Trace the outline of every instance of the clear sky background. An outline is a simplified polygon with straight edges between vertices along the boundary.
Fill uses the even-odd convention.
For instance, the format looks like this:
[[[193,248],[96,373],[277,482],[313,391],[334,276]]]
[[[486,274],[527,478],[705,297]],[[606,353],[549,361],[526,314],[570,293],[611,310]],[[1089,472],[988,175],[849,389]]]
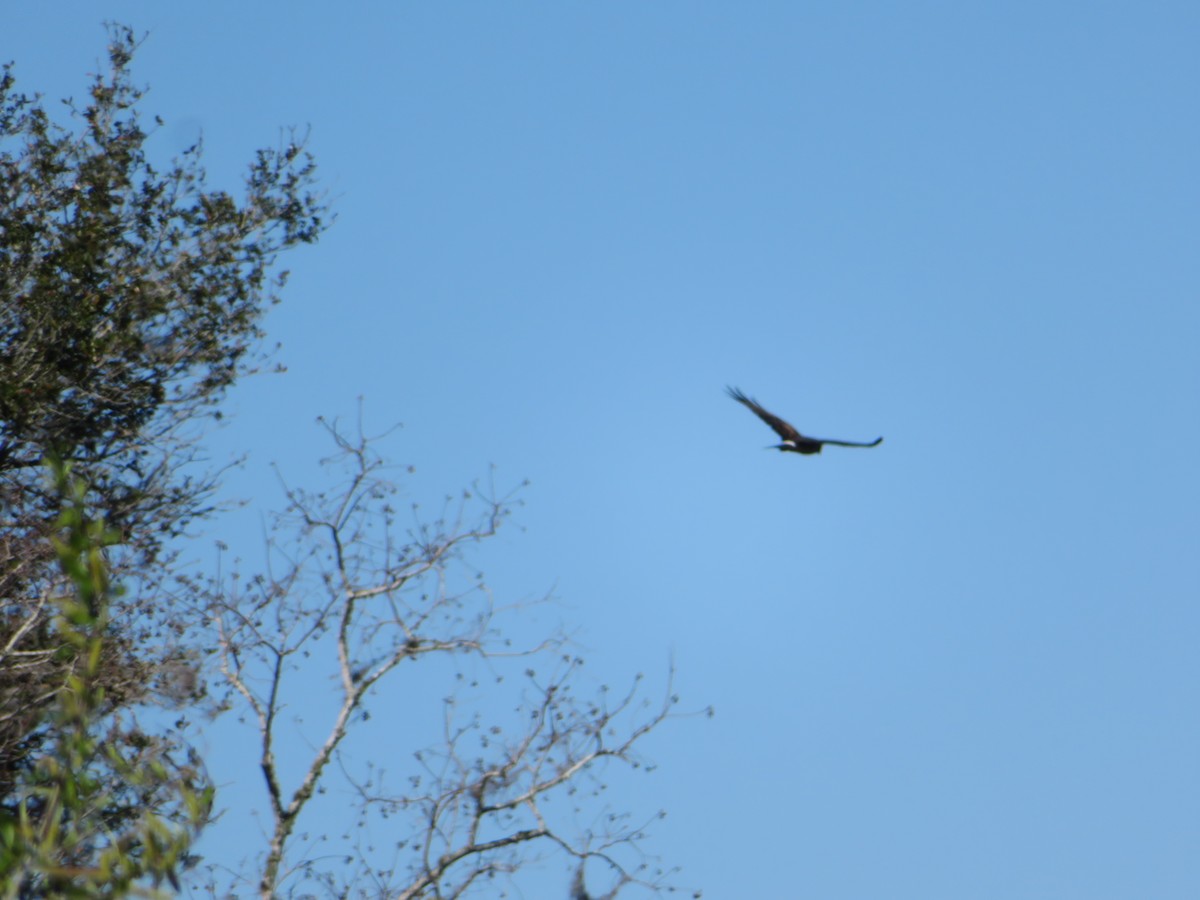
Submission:
[[[281,126],[311,126],[311,143],[339,220],[318,246],[291,254],[292,283],[266,325],[290,372],[242,384],[231,399],[232,422],[211,440],[216,459],[249,448],[251,461],[228,485],[253,505],[214,529],[252,559],[263,513],[281,502],[270,461],[302,483],[325,450],[315,416],[353,416],[361,393],[369,425],[405,424],[387,443],[390,456],[416,466],[413,496],[450,494],[495,466],[499,485],[531,480],[518,523],[482,555],[494,586],[512,599],[554,591],[598,678],[618,682],[642,670],[659,686],[672,653],[685,707],[716,706],[717,717],[673,723],[647,747],[660,768],[623,801],[668,809],[649,846],[710,898],[1195,898],[1200,896],[1200,513],[1197,339],[1200,335],[1200,4],[1189,2],[192,3],[108,2],[9,3],[0,41],[24,88],[80,96],[104,49],[103,18],[151,31],[134,71],[152,90],[144,108],[168,120],[154,144],[165,160],[203,131],[212,183],[232,187],[257,146],[278,144]],[[734,383],[809,433],[885,443],[805,458],[762,450],[774,435],[722,392]],[[260,793],[251,745],[230,731],[213,749],[214,772],[231,803]],[[245,840],[242,813],[223,819],[204,846],[216,855]],[[403,749],[412,738],[400,719],[379,745]],[[564,896],[565,870],[548,880]]]

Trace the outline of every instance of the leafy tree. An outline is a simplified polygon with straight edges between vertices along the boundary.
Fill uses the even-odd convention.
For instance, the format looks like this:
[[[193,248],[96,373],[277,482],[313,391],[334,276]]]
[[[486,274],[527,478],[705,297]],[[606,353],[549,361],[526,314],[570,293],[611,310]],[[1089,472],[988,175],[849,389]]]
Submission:
[[[110,706],[136,704],[154,686],[181,699],[198,687],[161,596],[147,582],[162,571],[164,548],[210,508],[217,475],[194,464],[203,419],[220,415],[217,404],[233,382],[260,364],[261,317],[287,276],[269,274],[280,251],[315,240],[324,226],[322,202],[312,193],[313,163],[296,140],[257,154],[248,172],[243,199],[206,187],[199,143],[161,171],[149,160],[138,106],[144,92],[133,83],[129,68],[137,43],[131,30],[111,25],[107,71],[93,77],[85,105],[66,100],[67,124],[56,123],[40,99],[17,92],[11,63],[0,70],[0,807],[9,802],[25,762],[55,730],[42,716],[53,702],[63,675],[57,637],[49,622],[63,582],[49,539],[59,499],[43,478],[43,463],[51,454],[64,461],[87,488],[86,509],[120,536],[104,553],[117,578],[136,588],[117,600],[97,679]]]
[[[54,484],[64,503],[52,542],[69,590],[52,601],[56,614],[47,627],[57,646],[54,660],[65,679],[55,692],[48,715],[54,739],[22,769],[14,786],[15,805],[0,813],[0,895],[6,898],[150,896],[164,881],[179,889],[177,869],[189,862],[189,847],[209,816],[213,793],[197,760],[177,764],[164,744],[112,715],[101,682],[107,643],[111,634],[110,603],[117,594],[110,581],[104,551],[118,536],[86,513],[86,489],[58,464]]]

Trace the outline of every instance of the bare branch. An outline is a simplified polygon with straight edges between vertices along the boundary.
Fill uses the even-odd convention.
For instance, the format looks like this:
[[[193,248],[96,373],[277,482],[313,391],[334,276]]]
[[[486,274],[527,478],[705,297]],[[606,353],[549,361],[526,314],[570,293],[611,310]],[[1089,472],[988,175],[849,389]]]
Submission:
[[[521,609],[497,607],[487,587],[466,564],[465,550],[494,535],[509,515],[515,497],[474,490],[448,503],[432,521],[418,516],[403,531],[395,504],[400,490],[385,477],[388,468],[361,428],[351,437],[336,424],[322,421],[338,450],[322,464],[340,474],[335,490],[313,493],[283,484],[288,507],[277,520],[271,551],[286,564],[277,575],[243,580],[236,574],[213,583],[205,594],[204,615],[217,624],[222,677],[257,721],[263,774],[273,822],[257,883],[260,897],[275,897],[305,881],[333,884],[318,863],[293,848],[299,822],[315,795],[334,777],[357,797],[356,823],[360,836],[380,827],[403,833],[392,859],[381,865],[369,841],[355,840],[347,850],[371,896],[411,898],[466,896],[497,877],[511,877],[526,862],[545,853],[603,863],[617,883],[662,889],[670,876],[638,849],[646,825],[603,807],[604,776],[613,763],[629,769],[646,768],[636,749],[645,736],[676,714],[669,678],[663,699],[652,705],[640,697],[640,678],[615,698],[604,688],[591,700],[576,694],[582,663],[556,634],[514,648],[502,632],[508,615]],[[356,723],[370,719],[369,697],[400,684],[399,665],[435,657],[466,661],[495,679],[487,694],[458,667],[457,687],[444,701],[441,739],[414,755],[415,767],[402,774],[408,787],[398,792],[386,787],[387,771],[370,762],[360,767],[347,747]],[[336,706],[293,787],[285,787],[276,756],[289,673],[324,658],[338,686]],[[586,801],[601,804],[590,823],[579,824]],[[525,669],[523,677],[505,680],[511,666]],[[540,659],[548,674],[542,678],[530,664]]]

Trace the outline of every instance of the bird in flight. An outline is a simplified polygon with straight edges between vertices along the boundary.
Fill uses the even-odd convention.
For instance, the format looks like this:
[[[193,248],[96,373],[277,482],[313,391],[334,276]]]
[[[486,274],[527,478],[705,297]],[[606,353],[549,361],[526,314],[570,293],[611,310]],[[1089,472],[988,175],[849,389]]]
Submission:
[[[873,447],[879,445],[884,438],[880,437],[871,442],[853,442],[809,437],[802,434],[789,423],[767,411],[754,400],[735,388],[727,387],[728,394],[738,402],[744,405],[770,426],[783,441],[771,447],[786,452],[794,452],[808,455],[820,453],[824,444],[851,447]]]

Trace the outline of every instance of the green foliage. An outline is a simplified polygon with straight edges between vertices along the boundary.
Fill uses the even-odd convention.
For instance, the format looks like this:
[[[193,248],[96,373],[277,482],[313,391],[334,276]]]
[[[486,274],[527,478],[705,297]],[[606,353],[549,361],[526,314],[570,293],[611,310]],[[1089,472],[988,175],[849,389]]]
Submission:
[[[151,896],[165,880],[178,888],[176,870],[188,861],[188,849],[210,815],[213,791],[195,764],[177,766],[146,737],[140,742],[126,740],[127,734],[102,727],[108,708],[101,679],[104,645],[110,634],[110,602],[114,594],[103,552],[118,536],[86,514],[86,490],[64,465],[55,465],[55,481],[63,504],[53,541],[59,564],[72,590],[57,598],[53,632],[59,642],[58,660],[65,675],[47,719],[55,737],[49,748],[32,763],[17,791],[19,799],[13,812],[0,812],[0,884],[5,898]],[[113,781],[150,801],[134,815],[111,791]],[[174,822],[152,811],[166,807],[174,810]]]
[[[288,140],[277,150],[259,150],[249,169],[241,202],[222,190],[206,190],[199,142],[161,173],[149,160],[144,147],[149,135],[136,111],[143,94],[128,72],[137,44],[130,29],[113,27],[109,49],[110,71],[94,76],[86,106],[67,101],[71,127],[56,124],[38,99],[17,92],[11,64],[0,74],[0,474],[10,487],[19,483],[25,492],[4,497],[27,509],[39,495],[37,474],[48,451],[72,462],[112,526],[150,550],[204,509],[198,502],[207,485],[187,478],[170,454],[195,435],[180,430],[213,407],[236,378],[251,369],[262,315],[287,275],[267,278],[280,250],[315,240],[323,227],[324,206],[312,190],[314,164],[299,141]]]
[[[15,786],[60,725],[42,714],[77,661],[63,650],[50,613],[68,583],[49,539],[60,512],[60,495],[44,477],[45,459],[60,458],[86,488],[85,507],[111,530],[103,558],[113,579],[134,589],[111,599],[110,620],[93,681],[111,708],[133,707],[155,689],[185,694],[200,682],[184,677],[167,684],[194,656],[170,602],[153,584],[172,572],[163,548],[210,508],[218,476],[198,464],[198,440],[229,386],[261,364],[261,317],[277,296],[287,273],[273,274],[279,252],[315,240],[325,226],[323,201],[313,192],[314,166],[301,141],[290,138],[254,156],[238,196],[208,187],[198,143],[164,167],[152,162],[145,148],[159,121],[147,126],[138,111],[144,94],[129,74],[137,43],[130,28],[109,26],[108,67],[92,77],[85,100],[54,109],[18,90],[12,64],[0,68],[0,511],[0,809],[12,812]]]

